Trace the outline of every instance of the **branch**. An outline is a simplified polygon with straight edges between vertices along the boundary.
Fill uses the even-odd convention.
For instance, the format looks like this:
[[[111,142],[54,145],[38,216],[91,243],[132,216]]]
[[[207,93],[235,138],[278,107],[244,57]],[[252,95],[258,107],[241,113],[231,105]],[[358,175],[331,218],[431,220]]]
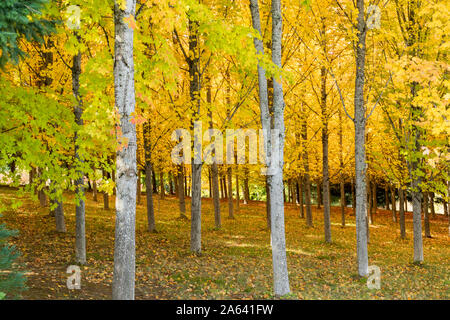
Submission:
[[[392,78],[392,73],[390,72],[389,71],[390,75],[383,89],[378,97],[378,98],[369,114],[365,119],[366,122],[372,114],[379,102],[390,81]]]
[[[327,69],[330,74],[335,82],[340,98],[342,104],[345,112],[348,118],[353,122],[354,122],[354,120],[349,114],[346,108],[344,99],[339,86],[336,79],[330,67],[329,69]]]

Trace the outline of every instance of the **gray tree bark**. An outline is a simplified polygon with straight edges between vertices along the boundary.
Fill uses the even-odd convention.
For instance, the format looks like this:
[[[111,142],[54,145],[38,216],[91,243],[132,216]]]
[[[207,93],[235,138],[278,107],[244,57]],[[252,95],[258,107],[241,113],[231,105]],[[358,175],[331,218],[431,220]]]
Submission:
[[[134,300],[135,294],[135,229],[137,172],[136,161],[136,127],[130,120],[135,107],[133,44],[133,30],[124,19],[135,15],[136,0],[125,0],[125,11],[115,0],[114,15],[115,30],[114,73],[115,108],[120,116],[120,126],[123,136],[128,141],[127,145],[116,153],[116,216],[113,283],[112,288],[112,299],[117,300]]]
[[[366,34],[367,30],[364,18],[364,0],[356,0],[356,5],[358,10],[357,23],[358,39],[356,43],[356,73],[355,82],[354,105],[355,147],[356,202],[356,208],[355,212],[356,218],[357,258],[358,266],[358,274],[364,277],[368,276],[368,262],[367,239],[367,214],[366,203],[367,199],[366,180],[366,155],[365,146],[366,112],[364,102],[365,61],[366,51]]]
[[[271,159],[270,167],[274,166],[275,170],[274,174],[268,176],[270,199],[272,259],[273,263],[274,287],[274,292],[276,296],[282,296],[290,292],[287,266],[284,221],[283,180],[283,160],[284,138],[285,131],[284,122],[284,101],[282,84],[280,78],[274,76],[273,105],[273,119],[274,127],[277,131],[279,144],[273,153],[271,157],[267,157],[267,160]],[[260,100],[261,120],[263,128],[266,134],[265,139],[266,153],[270,153],[272,149],[271,140],[271,118],[269,113],[268,104],[267,82],[265,78],[265,71],[259,63],[258,65],[259,92]],[[274,64],[281,68],[281,52],[282,24],[281,5],[279,0],[272,0],[272,60]],[[259,8],[257,0],[250,0],[250,8],[252,17],[253,27],[261,34],[261,29],[259,12]],[[263,45],[261,40],[255,38],[254,41],[256,50],[263,54]],[[265,163],[269,166],[269,160]]]
[[[190,96],[192,112],[192,130],[194,129],[194,125],[193,121],[197,120],[200,115],[200,76],[198,46],[198,22],[193,20],[189,17],[188,25],[189,33],[189,61],[188,61],[190,81]],[[201,179],[202,165],[201,161],[195,161],[195,149],[194,152],[194,158],[191,167],[192,172],[191,181],[192,188],[191,205],[191,251],[197,254],[201,254]],[[194,134],[194,150],[198,137]]]
[[[85,226],[85,222],[84,181],[83,183],[84,174],[81,170],[77,169],[77,179],[75,180],[76,222],[76,239],[75,244],[76,262],[79,264],[86,264],[86,247]],[[83,126],[83,121],[82,116],[83,112],[82,107],[82,100],[79,91],[80,84],[79,80],[81,73],[81,53],[79,53],[73,57],[72,72],[72,92],[77,102],[74,108],[75,121],[78,126]],[[75,167],[79,167],[83,161],[79,153],[78,129],[76,130],[74,136]]]

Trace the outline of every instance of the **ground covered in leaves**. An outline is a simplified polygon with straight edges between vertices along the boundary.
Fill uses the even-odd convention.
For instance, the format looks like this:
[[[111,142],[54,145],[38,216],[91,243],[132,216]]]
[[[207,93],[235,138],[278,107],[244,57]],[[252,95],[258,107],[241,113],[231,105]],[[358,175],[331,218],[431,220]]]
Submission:
[[[167,196],[163,201],[155,194],[155,210],[158,233],[146,232],[145,196],[138,207],[136,231],[136,299],[272,299],[272,264],[269,232],[266,227],[264,202],[252,202],[248,205],[242,204],[234,219],[228,219],[226,203],[222,203],[222,230],[215,230],[213,209],[211,199],[202,199],[202,256],[196,256],[190,253],[190,220],[179,219],[177,198]],[[407,240],[400,240],[398,226],[393,223],[391,213],[384,210],[378,210],[370,227],[369,264],[379,266],[381,270],[381,289],[367,289],[366,280],[357,277],[355,223],[351,208],[347,209],[345,229],[340,226],[340,209],[332,206],[332,244],[324,243],[322,210],[313,207],[314,228],[307,228],[305,220],[300,218],[298,205],[286,204],[286,233],[289,275],[292,294],[287,298],[302,299],[450,299],[450,238],[448,234],[448,220],[441,215],[431,220],[432,239],[424,238],[424,252],[425,262],[421,265],[413,265],[412,217],[410,211],[406,218]],[[6,204],[21,202],[20,207],[6,209],[0,221],[20,233],[11,240],[23,254],[20,259],[21,267],[26,271],[28,290],[23,293],[23,299],[110,299],[113,268],[114,226],[115,217],[114,210],[104,210],[102,201],[94,202],[90,193],[86,204],[87,265],[81,267],[82,279],[80,290],[69,290],[66,285],[67,277],[66,268],[74,263],[75,221],[75,209],[73,197],[63,204],[68,232],[64,234],[56,233],[54,217],[49,216],[49,209],[40,207],[39,203],[13,189],[1,187],[0,197]],[[111,196],[110,207],[114,206],[114,200]]]

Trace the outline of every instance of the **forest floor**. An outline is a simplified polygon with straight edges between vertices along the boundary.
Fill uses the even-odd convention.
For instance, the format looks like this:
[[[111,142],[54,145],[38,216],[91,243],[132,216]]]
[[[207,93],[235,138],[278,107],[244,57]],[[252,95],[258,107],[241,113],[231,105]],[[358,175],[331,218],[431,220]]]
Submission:
[[[241,203],[239,212],[235,213],[235,219],[229,219],[226,201],[221,203],[223,229],[215,231],[212,199],[202,199],[202,256],[196,256],[190,253],[190,221],[179,218],[177,198],[169,196],[162,200],[156,194],[154,199],[157,233],[147,233],[145,199],[143,195],[137,211],[136,238],[136,299],[272,299],[272,263],[269,232],[266,226],[264,202],[252,202],[247,205]],[[287,251],[291,291],[289,298],[308,299],[450,299],[450,241],[447,218],[439,216],[431,220],[432,239],[424,238],[424,263],[420,265],[413,264],[412,216],[409,211],[406,216],[407,240],[400,240],[398,226],[392,222],[391,212],[379,209],[370,228],[369,263],[381,268],[381,289],[367,289],[366,280],[357,277],[355,221],[351,207],[346,210],[346,227],[341,227],[340,207],[332,207],[332,244],[325,244],[323,233],[323,213],[315,205],[313,210],[314,228],[306,227],[305,219],[299,218],[299,206],[288,203],[285,210]],[[64,234],[55,232],[54,218],[49,215],[49,208],[40,207],[39,202],[13,189],[0,187],[0,198],[7,203],[22,202],[19,207],[6,209],[0,221],[20,233],[11,240],[22,253],[20,260],[21,266],[26,272],[28,289],[23,294],[23,299],[110,299],[113,270],[114,230],[115,213],[113,209],[104,210],[101,194],[97,203],[89,193],[86,208],[87,266],[81,266],[81,290],[69,290],[66,285],[68,266],[74,264],[75,222],[75,208],[73,198],[69,195],[64,207],[68,232]],[[114,199],[110,196],[110,207],[114,206]]]

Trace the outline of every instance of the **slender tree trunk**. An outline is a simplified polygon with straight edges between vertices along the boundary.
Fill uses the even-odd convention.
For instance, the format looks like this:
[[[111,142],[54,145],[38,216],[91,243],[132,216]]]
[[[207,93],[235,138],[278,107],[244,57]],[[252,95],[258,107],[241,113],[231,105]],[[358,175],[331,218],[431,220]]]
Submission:
[[[244,192],[243,190],[244,196],[244,204],[248,204],[250,200],[249,197],[250,199],[249,193],[249,189],[248,168],[245,168],[244,171],[245,175],[244,182]]]
[[[228,166],[227,170],[228,198],[228,204],[229,214],[229,218],[234,219],[234,215],[233,198],[232,179],[232,170],[231,166]]]
[[[104,208],[105,210],[109,210],[109,195],[105,190],[103,193],[103,200]],[[105,170],[103,169],[102,171],[104,179],[105,178],[107,178],[107,174]]]
[[[152,172],[151,177],[152,175],[152,180],[153,194],[158,194],[158,190],[157,186],[158,186],[156,179],[156,174],[153,168],[153,164],[152,166]]]
[[[343,177],[341,177],[340,188],[340,197],[341,215],[341,223],[342,227],[345,227],[345,205],[346,207],[345,198],[345,185],[343,179]]]
[[[373,209],[372,211],[373,203],[373,198],[372,193],[373,189],[372,188],[372,184],[369,179],[367,186],[368,186],[367,191],[367,196],[368,202],[367,213],[369,221],[369,224],[373,224],[373,214],[372,216]]]
[[[368,265],[367,234],[368,230],[367,223],[367,216],[366,201],[367,197],[366,184],[366,155],[365,146],[366,112],[364,102],[365,59],[366,53],[366,36],[367,30],[364,15],[364,0],[356,0],[356,5],[358,10],[357,23],[357,33],[356,54],[356,73],[355,82],[354,105],[355,144],[355,164],[356,186],[356,208],[355,206],[356,224],[357,252],[358,274],[364,277],[368,276]]]
[[[155,217],[154,213],[153,192],[153,171],[152,164],[151,141],[151,123],[148,119],[143,125],[144,150],[145,162],[145,185],[146,195],[147,217],[147,228],[149,232],[154,232],[156,229]]]
[[[133,28],[130,28],[125,18],[135,15],[136,0],[125,0],[125,11],[116,1],[114,11],[115,33],[115,56],[114,73],[115,107],[120,117],[120,128],[124,137],[128,142],[124,148],[116,152],[116,168],[117,172],[116,185],[116,223],[114,257],[113,292],[112,296],[114,300],[134,300],[135,276],[135,226],[136,204],[136,182],[137,178],[136,157],[136,127],[130,120],[135,107],[133,45]]]
[[[161,169],[159,174],[160,186],[160,199],[164,199],[165,197],[165,192],[164,177],[164,173]]]
[[[86,248],[85,225],[85,217],[84,186],[83,179],[84,181],[84,172],[77,168],[77,177],[75,181],[76,219],[76,236],[75,247],[76,257],[75,259],[78,264],[86,264]],[[80,84],[79,79],[81,72],[81,53],[79,53],[73,57],[72,72],[72,88],[73,94],[77,102],[74,108],[75,122],[79,127],[83,126],[83,121],[82,116],[83,112],[82,105],[82,100],[79,93]],[[76,167],[80,168],[84,161],[81,157],[79,151],[78,131],[75,131],[74,138],[74,144]]]
[[[356,200],[355,187],[354,178],[352,178],[351,185],[352,202],[353,215],[356,215]]]
[[[198,51],[199,42],[198,22],[189,18],[188,22],[189,38],[189,55],[188,62],[190,81],[189,80],[190,85],[189,89],[192,115],[192,119],[191,128],[194,133],[194,156],[191,167],[191,184],[192,188],[191,203],[191,251],[197,254],[201,254],[201,188],[202,184],[201,177],[202,170],[201,151],[201,146],[198,140],[202,132],[196,133],[195,125],[194,121],[198,120],[200,116],[200,90],[201,90],[199,62],[200,57]]]
[[[396,206],[395,193],[395,188],[391,185],[390,189],[391,195],[391,203],[393,219],[394,222],[397,222]]]
[[[270,197],[270,192],[268,178],[266,175],[266,181],[265,185],[266,193],[266,217],[267,227],[270,231],[271,227],[271,213],[270,202],[271,204]]]
[[[322,187],[320,181],[321,180],[317,180],[316,186],[317,196],[317,209],[319,209],[321,208],[322,200]]]
[[[300,208],[300,216],[301,218],[305,218],[305,212],[304,214],[305,208],[304,210],[303,192],[303,184],[304,180],[302,176],[299,176],[298,181],[298,196]]]
[[[431,238],[429,212],[429,193],[425,191],[424,193],[423,191],[423,203],[424,221],[425,237],[430,238]]]
[[[97,182],[95,176],[95,175],[94,173],[94,178],[92,183],[93,187],[93,201],[98,202],[98,197]],[[95,170],[93,171],[95,172]]]
[[[237,167],[236,170],[235,176],[236,190],[236,211],[238,212],[240,209],[240,201],[239,184],[239,178],[237,170]]]
[[[177,173],[178,184],[177,182],[178,189],[179,205],[180,217],[183,218],[187,219],[186,215],[185,196],[185,182],[184,169],[182,165],[181,164],[177,166],[178,174]]]
[[[173,177],[171,172],[170,171],[168,175],[169,177],[169,191],[170,195],[173,195],[174,194],[173,181]]]
[[[399,198],[399,219],[400,229],[401,239],[406,239],[405,220],[404,201],[404,195],[405,193],[403,189],[399,188],[398,190]]]
[[[141,170],[138,169],[137,172],[138,170],[137,185],[136,183],[137,187],[136,189],[137,199],[137,204],[140,204],[141,202]]]
[[[429,194],[429,204],[431,212],[431,215],[433,219],[436,218],[435,208],[434,203],[434,194],[435,193],[431,192]]]
[[[327,71],[325,67],[321,67],[321,99],[322,121],[322,153],[323,151],[322,164],[323,170],[322,174],[323,178],[322,185],[323,190],[322,195],[323,202],[324,228],[325,242],[330,243],[332,242],[331,233],[330,208],[330,201],[329,169],[328,148],[329,137],[328,130],[328,124],[327,101],[326,83],[327,77]],[[322,24],[322,31],[325,35],[325,26],[326,25]]]
[[[385,210],[388,210],[386,211],[390,210],[389,201],[388,186],[386,183],[385,190]]]

